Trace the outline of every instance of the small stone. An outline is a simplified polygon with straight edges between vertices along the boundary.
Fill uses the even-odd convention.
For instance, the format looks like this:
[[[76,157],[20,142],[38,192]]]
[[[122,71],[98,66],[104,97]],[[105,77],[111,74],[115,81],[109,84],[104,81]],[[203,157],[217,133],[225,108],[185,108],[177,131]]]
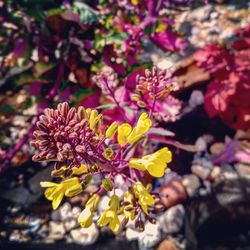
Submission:
[[[191,169],[192,173],[196,175],[202,179],[204,180],[207,179],[207,178],[211,172],[212,170],[212,169],[205,167],[199,164],[196,164],[192,165]]]
[[[100,199],[99,205],[98,203],[98,208],[99,214],[101,214],[110,207],[109,206],[110,197],[109,197],[106,195],[104,196]]]
[[[53,210],[51,213],[51,219],[54,221],[60,221],[61,219],[61,215],[59,210]]]
[[[217,180],[220,176],[221,174],[221,168],[218,166],[214,166],[208,178],[208,180],[213,181]]]
[[[63,223],[59,222],[50,221],[49,225],[50,229],[50,233],[48,237],[49,238],[55,240],[59,240],[63,239],[66,232],[64,227]]]
[[[61,220],[64,220],[68,218],[69,217],[69,213],[71,213],[72,208],[70,204],[71,203],[66,202],[59,208],[59,212],[60,214]]]
[[[115,195],[117,195],[121,201],[123,199],[124,193],[125,191],[119,188],[116,188],[115,191]],[[114,190],[110,191],[112,192],[108,192],[108,193],[110,197],[114,194]]]
[[[77,227],[79,227],[79,225],[76,219],[77,218],[70,218],[66,220],[65,219],[64,224],[65,228],[67,232],[68,232],[73,229]]]
[[[199,178],[197,176],[190,174],[191,175],[187,175],[183,177],[182,182],[182,183],[185,187],[189,197],[193,197],[197,192],[197,191],[199,188],[201,183],[200,182]]]
[[[91,223],[93,224],[88,228],[83,228],[75,229],[71,230],[70,234],[72,238],[73,241],[80,244],[85,245],[90,245],[94,243],[97,239],[99,235],[99,232],[97,227],[95,223]]]
[[[241,163],[238,163],[234,165],[235,168],[240,176],[240,177],[250,179],[250,165]]]
[[[153,247],[159,243],[161,239],[161,235],[160,230],[159,223],[153,224],[149,222],[146,222],[144,231],[139,234],[138,243],[139,243],[139,247],[141,250],[146,249],[152,248]]]
[[[73,217],[78,217],[80,214],[82,210],[80,209],[82,208],[77,207],[73,207],[71,212],[72,212]]]
[[[165,184],[161,187],[159,192],[160,198],[164,206],[168,208],[169,207],[173,206],[182,202],[187,199],[187,194],[185,188],[182,183],[181,180],[174,180],[170,182]]]
[[[179,246],[178,248],[177,246],[173,241],[166,239],[164,240],[160,243],[156,249],[157,250],[180,250]]]
[[[218,143],[220,142],[216,143],[215,143],[211,145],[210,150],[211,154],[214,155],[218,155],[222,152],[225,147],[225,144],[223,143]]]
[[[234,170],[232,166],[228,164],[223,164],[221,167],[221,173],[224,178],[229,179],[235,179],[239,177],[238,173]]]
[[[131,228],[127,228],[126,231],[126,237],[128,241],[136,240],[138,239],[141,232],[140,232],[136,230]]]
[[[184,222],[185,210],[183,205],[179,204],[179,205],[170,208],[160,217],[159,222],[160,220],[160,227],[163,232],[167,234],[169,234],[178,233],[181,229],[183,226]]]

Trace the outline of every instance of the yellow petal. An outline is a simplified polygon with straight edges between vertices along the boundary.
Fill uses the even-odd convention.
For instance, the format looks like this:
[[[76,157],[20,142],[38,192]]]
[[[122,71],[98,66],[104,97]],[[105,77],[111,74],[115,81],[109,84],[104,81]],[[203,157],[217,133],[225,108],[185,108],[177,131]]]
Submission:
[[[109,224],[109,228],[115,233],[119,231],[121,224],[118,218],[117,214],[115,214],[113,219],[111,220]]]
[[[97,121],[96,119],[98,116],[98,111],[96,110],[91,110],[89,121],[89,125],[90,129],[93,129]]]
[[[143,164],[143,160],[141,159],[135,158],[131,158],[129,161],[129,166],[133,168],[137,169],[141,171],[145,171],[146,170],[144,165]]]
[[[96,194],[95,194],[93,195],[92,196],[88,201],[87,200],[86,207],[88,207],[91,211],[92,212],[96,211],[98,204],[100,200],[100,196]]]
[[[110,209],[114,210],[115,211],[119,210],[120,206],[120,204],[119,197],[116,195],[112,195],[112,196],[109,202]]]
[[[72,171],[73,175],[82,175],[83,173],[87,173],[87,166],[83,164],[81,164],[81,166],[79,168],[75,167],[72,168]]]
[[[79,183],[80,184],[74,185],[70,187],[65,190],[65,196],[70,197],[76,196],[77,195],[83,191],[81,184]]]
[[[46,182],[40,182],[40,186],[43,187],[53,187],[58,185],[58,184],[53,182],[49,182],[45,181]]]
[[[118,123],[117,122],[113,122],[108,128],[109,129],[107,129],[105,134],[106,138],[112,138],[116,132],[118,127]]]
[[[104,211],[100,217],[97,222],[100,227],[104,227],[109,224],[109,222],[113,219],[114,215],[115,212],[110,210],[105,210],[107,211]]]
[[[45,197],[49,200],[53,200],[53,194],[56,190],[56,187],[50,187],[46,189],[44,193]]]
[[[150,175],[156,178],[161,178],[164,174],[166,166],[166,164],[165,163],[161,164],[156,162],[155,163],[153,162],[149,162],[151,163],[147,164],[146,168]]]
[[[63,198],[64,194],[62,189],[61,188],[57,188],[55,192],[53,194],[52,208],[55,209],[53,210],[57,209],[61,202]]]
[[[61,183],[63,186],[64,190],[66,190],[71,187],[79,184],[79,180],[78,177],[72,177],[74,178],[70,178],[63,181]]]
[[[130,124],[126,123],[121,124],[118,128],[118,143],[122,146],[126,144],[127,142],[127,138],[131,132],[132,130],[132,126],[131,128]]]
[[[81,227],[87,228],[91,226],[93,222],[92,215],[92,213],[89,208],[85,208],[80,214],[78,218],[78,223],[79,223]]]

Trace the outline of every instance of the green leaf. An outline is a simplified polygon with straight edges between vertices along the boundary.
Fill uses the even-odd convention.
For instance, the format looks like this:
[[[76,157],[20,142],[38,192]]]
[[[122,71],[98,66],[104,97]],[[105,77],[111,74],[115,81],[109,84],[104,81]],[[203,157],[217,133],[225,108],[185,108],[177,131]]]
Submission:
[[[96,11],[86,4],[81,2],[75,2],[73,5],[73,9],[77,11],[79,13],[80,19],[81,24],[92,24],[92,23],[100,18],[100,14]]]
[[[0,113],[3,114],[18,114],[18,113],[15,108],[14,109],[11,105],[7,104],[5,104],[1,107],[0,108]]]

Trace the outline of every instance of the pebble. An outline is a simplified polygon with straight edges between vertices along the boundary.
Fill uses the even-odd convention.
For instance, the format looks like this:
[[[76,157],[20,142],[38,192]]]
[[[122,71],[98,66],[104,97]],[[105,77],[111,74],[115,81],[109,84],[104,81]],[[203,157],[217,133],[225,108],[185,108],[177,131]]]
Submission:
[[[77,227],[79,227],[79,225],[76,219],[78,218],[76,217],[74,218],[68,218],[68,219],[64,221],[64,225],[67,232],[68,232],[73,229]]]
[[[72,215],[71,212],[72,208],[70,204],[71,203],[65,202],[59,209],[60,216],[62,221],[66,220]]]
[[[228,164],[223,164],[221,167],[221,173],[224,178],[229,179],[235,179],[239,177],[238,173],[234,170],[232,166]]]
[[[102,214],[105,210],[109,208],[109,205],[110,197],[106,195],[104,196],[100,199],[100,201],[98,205],[98,210],[99,214]]]
[[[130,228],[132,227],[128,227],[126,230],[126,237],[128,241],[136,240],[138,239],[140,234],[142,233],[138,231],[135,229]],[[133,223],[134,225],[134,222]]]
[[[91,223],[93,224],[88,228],[83,228],[75,229],[71,230],[70,235],[73,241],[80,244],[85,245],[90,245],[96,242],[96,239],[97,241],[99,235],[99,231],[95,223]]]
[[[157,246],[156,250],[180,250],[180,248],[176,245],[174,241],[166,239],[164,240]]]
[[[65,232],[66,234],[65,228],[63,223],[59,222],[50,221],[49,224],[50,229],[50,233],[48,237],[50,239],[56,240],[60,240],[64,238]]]
[[[197,191],[199,188],[201,184],[199,178],[195,175],[189,174],[191,175],[188,175],[184,176],[182,180],[182,184],[185,186],[187,193],[189,197],[193,197],[197,192]]]
[[[150,249],[155,246],[160,242],[161,238],[160,226],[159,223],[153,224],[149,222],[146,222],[145,226],[145,230],[139,234],[138,242],[139,244],[139,249],[142,250]]]
[[[218,155],[222,152],[225,147],[225,144],[223,143],[218,142],[213,144],[212,144],[210,148],[210,151],[212,155]]]
[[[159,220],[160,222],[160,227],[161,229],[164,233],[169,234],[178,233],[182,228],[184,223],[185,211],[184,206],[181,204],[175,206],[170,208],[161,216]]]
[[[161,201],[166,208],[173,206],[182,202],[187,199],[187,194],[185,188],[182,183],[181,180],[174,180],[170,182],[163,185],[160,189],[159,193]]]
[[[235,168],[240,176],[240,177],[250,179],[250,165],[241,163],[238,163],[234,165]]]
[[[199,164],[195,164],[191,166],[191,170],[193,174],[197,175],[199,177],[204,180],[207,179],[207,178],[211,172],[212,170],[213,169],[209,168],[203,166]]]

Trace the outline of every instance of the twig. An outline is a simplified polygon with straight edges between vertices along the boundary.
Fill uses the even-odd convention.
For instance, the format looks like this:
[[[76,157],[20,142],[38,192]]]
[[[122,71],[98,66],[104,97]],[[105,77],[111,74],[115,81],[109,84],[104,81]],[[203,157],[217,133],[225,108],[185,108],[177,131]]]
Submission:
[[[22,147],[26,142],[28,139],[32,134],[34,129],[35,129],[36,123],[41,112],[38,112],[38,113],[30,128],[28,129],[26,133],[19,141],[14,147],[13,149],[8,152],[3,162],[0,166],[0,175],[7,169],[12,159],[15,155]],[[58,88],[60,87],[62,79],[64,74],[65,66],[64,62],[61,62],[59,66],[58,74],[57,75],[54,86],[53,87],[50,91],[46,97],[47,100],[51,100],[56,96]]]

